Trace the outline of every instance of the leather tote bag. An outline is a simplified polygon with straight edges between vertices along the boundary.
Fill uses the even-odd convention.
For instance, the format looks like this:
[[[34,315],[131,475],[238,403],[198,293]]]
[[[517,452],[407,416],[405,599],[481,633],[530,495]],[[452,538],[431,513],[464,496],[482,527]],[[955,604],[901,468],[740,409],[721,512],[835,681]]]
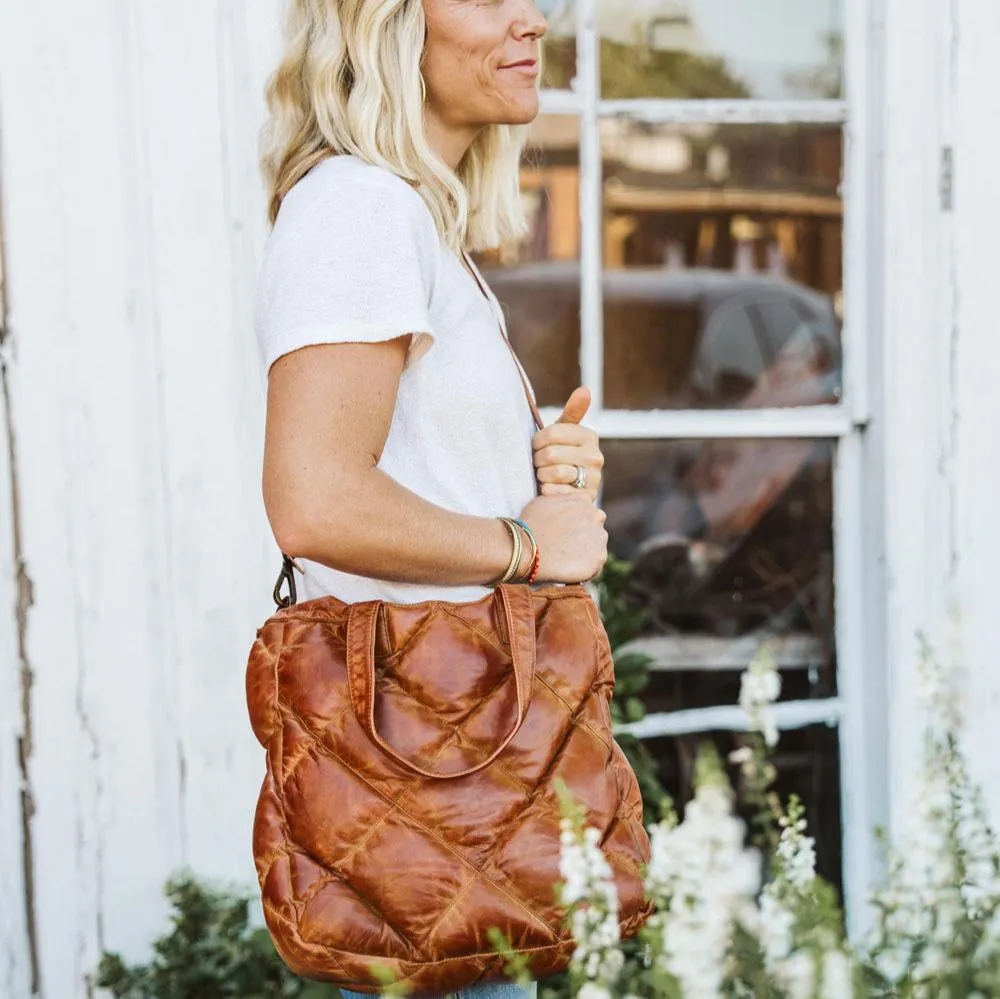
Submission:
[[[449,993],[483,979],[503,977],[504,963],[487,938],[490,927],[499,928],[540,978],[565,968],[574,946],[554,891],[559,878],[560,808],[555,783],[561,779],[597,827],[619,893],[621,933],[631,936],[649,916],[641,880],[650,853],[636,778],[612,735],[609,709],[614,680],[611,653],[593,601],[582,585],[531,587],[507,584],[475,603],[344,603],[329,595],[279,609],[259,631],[249,657],[246,685],[252,729],[266,752],[266,769],[254,820],[253,849],[267,927],[282,958],[297,974],[366,992],[379,991],[381,970],[418,993]]]

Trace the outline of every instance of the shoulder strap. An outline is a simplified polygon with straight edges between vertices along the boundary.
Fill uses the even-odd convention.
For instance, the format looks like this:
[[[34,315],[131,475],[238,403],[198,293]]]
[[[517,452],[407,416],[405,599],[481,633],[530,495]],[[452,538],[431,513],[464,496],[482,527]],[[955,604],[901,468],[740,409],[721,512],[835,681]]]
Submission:
[[[525,395],[535,423],[538,430],[544,429],[544,425],[525,372],[502,325],[498,318],[498,328],[501,336],[510,351],[521,380]],[[463,248],[462,252],[469,266],[470,271],[485,298],[489,301],[490,297],[489,293],[480,277],[478,270],[466,251]]]

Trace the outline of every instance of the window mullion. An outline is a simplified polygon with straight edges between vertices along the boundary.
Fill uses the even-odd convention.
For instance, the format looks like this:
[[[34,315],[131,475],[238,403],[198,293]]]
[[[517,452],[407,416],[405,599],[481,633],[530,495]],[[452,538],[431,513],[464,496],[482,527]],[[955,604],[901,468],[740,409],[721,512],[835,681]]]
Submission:
[[[594,410],[599,411],[603,403],[604,348],[603,343],[603,290],[602,286],[603,246],[602,160],[597,108],[600,88],[600,42],[597,27],[596,0],[578,0],[578,65],[576,89],[581,101],[580,169],[581,257],[580,307],[581,315],[580,365],[582,381],[592,392]]]
[[[722,705],[649,714],[639,722],[621,724],[615,727],[616,734],[628,734],[640,739],[724,731],[745,732],[749,730],[749,716],[740,706]],[[778,729],[783,731],[821,724],[835,726],[840,723],[843,712],[843,704],[837,697],[811,700],[778,702],[770,710]]]
[[[601,116],[619,116],[656,124],[789,124],[793,123],[816,124],[836,124],[847,120],[847,103],[841,100],[812,100],[790,101],[733,99],[711,99],[683,100],[650,98],[605,100],[599,102],[598,111]]]
[[[586,423],[606,439],[671,439],[686,440],[776,438],[840,439],[855,431],[848,410],[842,406],[820,406],[791,409],[729,410],[628,411],[592,409]],[[559,409],[547,408],[542,414],[547,423],[558,417]]]

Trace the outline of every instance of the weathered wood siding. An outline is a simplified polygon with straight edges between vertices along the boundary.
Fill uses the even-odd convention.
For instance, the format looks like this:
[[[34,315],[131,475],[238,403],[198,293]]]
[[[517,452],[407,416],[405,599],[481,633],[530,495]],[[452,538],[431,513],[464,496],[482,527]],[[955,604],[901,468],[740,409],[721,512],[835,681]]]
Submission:
[[[16,455],[24,571],[35,592],[27,618],[24,664],[31,676],[30,713],[33,735],[26,788],[34,802],[30,901],[21,885],[20,783],[16,740],[23,729],[6,446],[1,448],[0,558],[0,994],[15,999],[30,994],[32,949],[38,956],[41,994],[50,999],[81,997],[103,945],[139,957],[163,920],[163,880],[181,866],[250,884],[250,819],[262,762],[244,714],[243,666],[255,628],[271,610],[270,587],[277,567],[259,496],[263,397],[253,333],[251,293],[264,232],[263,195],[256,168],[256,132],[262,118],[262,83],[278,49],[278,4],[229,0],[0,2],[0,182],[3,190],[9,313],[5,359]]]

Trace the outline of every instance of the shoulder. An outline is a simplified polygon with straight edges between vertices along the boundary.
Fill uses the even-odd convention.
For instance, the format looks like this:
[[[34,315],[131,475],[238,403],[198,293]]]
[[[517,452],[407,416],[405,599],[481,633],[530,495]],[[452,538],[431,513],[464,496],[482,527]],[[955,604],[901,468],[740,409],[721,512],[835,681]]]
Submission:
[[[369,163],[350,155],[335,155],[327,158],[315,166],[294,185],[283,200],[274,228],[276,237],[286,231],[299,231],[303,228],[343,228],[348,232],[371,234],[373,230],[404,231],[423,239],[436,238],[436,231],[432,217],[420,194],[407,182],[387,168]]]

